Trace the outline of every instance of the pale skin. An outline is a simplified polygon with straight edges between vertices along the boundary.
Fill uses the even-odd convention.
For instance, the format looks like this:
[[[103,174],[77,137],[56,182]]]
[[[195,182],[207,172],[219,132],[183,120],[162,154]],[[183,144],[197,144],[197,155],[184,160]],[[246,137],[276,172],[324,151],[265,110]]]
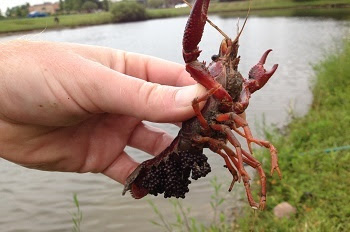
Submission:
[[[123,184],[128,176],[138,165],[124,150],[127,145],[154,155],[159,154],[173,139],[170,135],[159,129],[145,124],[143,120],[165,123],[181,122],[194,116],[191,102],[194,98],[205,94],[205,89],[194,81],[184,69],[183,65],[178,64],[152,57],[108,48],[73,44],[29,41],[13,41],[0,44],[0,157],[29,168],[51,171],[78,172],[83,173],[88,172],[101,173]]]

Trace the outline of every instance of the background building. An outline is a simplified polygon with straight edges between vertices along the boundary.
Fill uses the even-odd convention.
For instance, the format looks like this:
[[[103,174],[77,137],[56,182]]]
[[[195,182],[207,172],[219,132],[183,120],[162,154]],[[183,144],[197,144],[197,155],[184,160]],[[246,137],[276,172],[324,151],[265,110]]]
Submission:
[[[60,7],[58,2],[54,3],[46,2],[45,3],[31,6],[29,8],[29,12],[33,12],[35,11],[40,12],[44,12],[48,14],[55,14],[60,8]]]

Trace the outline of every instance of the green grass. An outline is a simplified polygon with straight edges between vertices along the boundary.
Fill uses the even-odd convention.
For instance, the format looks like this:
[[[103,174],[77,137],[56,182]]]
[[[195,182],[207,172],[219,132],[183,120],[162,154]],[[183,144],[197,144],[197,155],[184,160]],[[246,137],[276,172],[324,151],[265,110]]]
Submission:
[[[260,15],[264,16],[266,14],[272,16],[291,16],[295,13],[292,9],[303,9],[309,12],[313,12],[316,8],[328,8],[321,11],[316,11],[319,13],[326,13],[335,9],[329,9],[330,4],[334,6],[345,5],[350,6],[350,0],[316,0],[310,1],[296,2],[292,0],[252,0],[251,7],[251,15]],[[220,3],[218,2],[212,1],[209,8],[209,13],[213,14],[234,13],[237,15],[241,15],[245,16],[247,10],[249,6],[249,1],[229,2],[224,2]],[[184,8],[178,9],[172,8],[167,9],[149,9],[148,12],[150,18],[156,18],[171,17],[183,15],[188,15],[190,9]],[[344,10],[349,16],[350,10],[345,8]],[[279,10],[285,10],[288,9],[290,10],[284,12]],[[308,15],[307,12],[303,12],[304,15]]]
[[[73,196],[74,204],[76,208],[76,212],[75,212],[71,214],[72,218],[73,225],[72,230],[72,232],[81,232],[81,223],[83,219],[83,214],[81,210],[79,201],[76,193],[74,193]]]
[[[10,19],[0,20],[0,33],[7,33],[23,31],[41,30],[53,28],[61,28],[83,26],[101,24],[110,23],[112,20],[112,14],[105,12],[101,13],[89,14],[66,15],[58,16],[60,21],[58,25],[54,21],[54,17],[36,18],[32,18]]]
[[[253,0],[251,4],[251,10],[277,9],[294,8],[307,8],[324,7],[332,5],[345,4],[350,4],[350,0],[332,0],[334,1],[326,0],[318,0],[302,1],[298,2],[291,0]],[[216,3],[212,3],[210,7],[210,12],[214,12],[237,11],[246,11],[249,5],[249,1],[242,1],[240,2],[234,2]]]
[[[248,208],[244,210],[244,217],[237,219],[236,230],[241,231],[344,231],[350,231],[350,150],[327,153],[321,151],[326,148],[350,145],[350,41],[347,41],[344,50],[335,55],[330,56],[323,62],[316,67],[317,76],[313,91],[314,99],[311,109],[305,117],[296,119],[289,125],[286,135],[268,137],[279,147],[280,167],[283,173],[283,179],[280,181],[275,178],[268,178],[268,196],[267,209],[262,212],[254,212]],[[284,200],[297,207],[297,214],[288,219],[276,219],[273,214],[273,207]],[[263,157],[267,157],[266,153]]]
[[[299,2],[295,2],[291,0],[252,0],[251,9],[251,15],[266,16],[320,16],[333,16],[345,18],[350,18],[350,0],[312,0]],[[10,33],[24,31],[64,28],[112,23],[113,19],[112,14],[108,12],[99,12],[101,13],[87,14],[81,14],[65,15],[59,16],[60,22],[57,26],[54,21],[54,17],[36,18],[8,19],[0,20],[0,33]],[[209,10],[209,13],[215,14],[238,15],[245,16],[249,3],[248,1],[219,3],[212,0]],[[180,16],[189,14],[190,10],[189,8],[180,8],[178,9],[172,8],[166,9],[147,9],[147,17],[150,19],[172,17]],[[329,8],[330,5],[340,5],[338,4],[349,6],[346,8]]]
[[[226,198],[222,196],[222,190],[223,184],[218,182],[217,177],[214,177],[210,182],[214,190],[213,194],[211,195],[211,199],[210,203],[212,211],[208,213],[213,215],[211,222],[208,226],[208,221],[202,222],[195,218],[191,216],[191,209],[183,206],[182,201],[178,199],[173,199],[169,200],[171,205],[174,210],[175,221],[169,221],[169,218],[164,217],[164,216],[160,209],[150,200],[148,201],[151,207],[158,218],[158,220],[153,220],[150,222],[158,228],[157,232],[158,231],[165,231],[172,232],[176,231],[187,232],[231,232],[231,226],[227,222],[227,218],[222,209],[222,207],[225,203]]]

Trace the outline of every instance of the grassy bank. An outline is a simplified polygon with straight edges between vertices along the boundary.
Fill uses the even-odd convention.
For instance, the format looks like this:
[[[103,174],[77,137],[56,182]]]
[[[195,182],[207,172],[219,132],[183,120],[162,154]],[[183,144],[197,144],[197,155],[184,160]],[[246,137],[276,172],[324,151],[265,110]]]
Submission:
[[[329,57],[316,67],[317,79],[313,90],[314,100],[310,111],[305,117],[296,119],[289,125],[286,135],[276,138],[276,134],[270,138],[279,147],[280,166],[284,176],[281,181],[269,177],[268,188],[268,199],[267,210],[255,213],[250,209],[245,209],[243,218],[238,219],[236,226],[238,231],[350,231],[350,150],[336,151],[326,153],[321,150],[326,148],[350,145],[350,43],[348,40],[343,51],[338,54]],[[284,200],[296,207],[297,213],[289,219],[277,219],[273,214],[273,207]],[[263,157],[268,157],[266,153]]]
[[[296,2],[292,0],[252,0],[251,9],[251,15],[274,16],[291,16],[300,14],[301,15],[334,15],[339,16],[340,14],[350,16],[350,0],[320,0],[302,1]],[[0,33],[11,33],[25,31],[66,28],[73,27],[111,23],[113,22],[112,14],[107,12],[102,13],[69,15],[59,16],[60,22],[61,23],[57,24],[54,21],[54,17],[36,18],[10,19],[0,20]],[[248,7],[248,1],[220,3],[213,1],[208,12],[213,13],[227,14],[244,15]],[[185,15],[189,15],[189,8],[171,8],[167,9],[147,9],[147,15],[149,19],[171,17]],[[340,8],[346,6],[348,8]]]
[[[68,28],[68,27],[72,28],[80,26],[95,25],[109,23],[112,21],[112,14],[105,12],[103,13],[87,14],[65,15],[59,16],[59,24],[55,24],[54,17],[36,18],[9,19],[0,20],[0,33],[11,33],[23,31],[41,30],[50,29]]]
[[[325,13],[332,8],[345,8],[349,16],[350,10],[346,8],[350,8],[350,0],[321,0],[301,1],[297,2],[292,0],[252,0],[251,7],[251,15],[255,15],[282,16],[284,15],[289,16],[293,15],[294,10],[306,10],[311,12],[318,9],[323,9],[321,13]],[[214,14],[234,13],[236,15],[240,15],[245,16],[246,12],[249,7],[249,1],[231,2],[218,2],[212,1],[210,4],[209,13]],[[187,15],[189,12],[189,8],[182,8],[178,9],[172,8],[167,9],[149,9],[148,12],[150,18],[158,18],[171,17],[183,15]],[[318,10],[318,14],[320,11]]]

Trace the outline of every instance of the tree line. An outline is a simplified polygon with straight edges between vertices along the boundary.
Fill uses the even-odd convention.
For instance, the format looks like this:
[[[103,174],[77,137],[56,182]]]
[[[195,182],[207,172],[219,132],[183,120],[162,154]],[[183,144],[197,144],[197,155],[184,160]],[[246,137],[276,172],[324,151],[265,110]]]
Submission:
[[[67,14],[75,12],[92,12],[98,10],[110,11],[109,10],[110,1],[108,0],[101,0],[103,1],[97,0],[59,0],[59,6],[60,8],[58,13],[65,14]],[[28,3],[27,3],[22,5],[13,7],[11,8],[7,8],[5,15],[7,17],[15,17],[19,18],[28,16],[30,4]],[[5,17],[4,16],[0,9],[0,19]]]
[[[59,0],[59,14],[65,14],[87,12],[93,12],[97,10],[109,11],[112,5],[110,0]],[[183,0],[123,0],[123,2],[128,2],[141,3],[144,7],[151,8],[165,8],[172,7],[177,4],[183,3]],[[28,16],[30,4],[28,3],[11,8],[7,8],[5,15],[7,17],[15,17],[19,18]],[[216,0],[220,2],[231,1],[239,1],[237,0]],[[0,19],[4,18],[0,10]],[[306,0],[293,0],[296,1],[308,1]],[[135,7],[135,4],[131,4],[133,7]],[[195,0],[189,1],[191,2]]]
[[[108,11],[109,9],[109,0],[105,0],[101,1],[97,0],[61,0],[59,1],[60,11],[63,12],[67,13],[74,12],[89,12],[100,9],[101,10]]]
[[[16,6],[12,8],[7,8],[6,13],[5,11],[5,16],[8,17],[26,17],[28,15],[29,11],[29,3],[26,3],[26,4],[18,6]],[[0,12],[0,17],[3,18],[1,11]]]

